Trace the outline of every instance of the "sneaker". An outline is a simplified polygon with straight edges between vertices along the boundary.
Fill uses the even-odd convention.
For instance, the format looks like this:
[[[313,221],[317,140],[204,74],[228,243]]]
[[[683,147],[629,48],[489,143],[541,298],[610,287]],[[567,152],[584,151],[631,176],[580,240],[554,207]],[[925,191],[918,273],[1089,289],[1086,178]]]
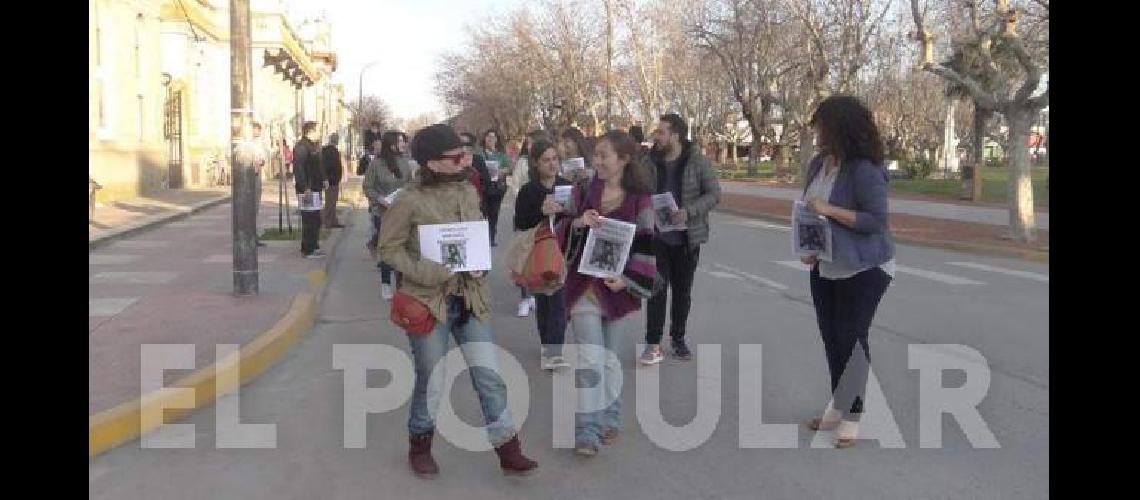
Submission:
[[[687,361],[692,359],[692,354],[690,350],[683,339],[673,339],[672,346],[674,356],[680,360]]]
[[[561,355],[554,355],[548,356],[544,354],[540,356],[540,361],[541,369],[547,371],[553,371],[561,368],[565,368],[570,366],[569,362]]]
[[[392,288],[390,284],[382,284],[382,298],[385,300],[390,300],[393,296],[393,292]]]
[[[562,368],[567,368],[571,366],[569,362],[563,356],[559,355],[555,355],[550,357],[551,364],[555,370]]]
[[[592,457],[598,454],[598,445],[590,443],[578,442],[575,446],[574,453],[579,456],[588,457]]]
[[[530,314],[531,304],[530,299],[524,299],[519,303],[517,313],[517,317],[526,317]]]
[[[639,363],[643,365],[652,365],[657,364],[663,361],[664,355],[660,345],[647,345],[641,356],[638,359]]]
[[[313,252],[304,256],[304,258],[309,259],[321,259],[327,256],[322,250],[317,250]]]
[[[256,244],[257,247],[265,247],[268,245],[259,239]]]

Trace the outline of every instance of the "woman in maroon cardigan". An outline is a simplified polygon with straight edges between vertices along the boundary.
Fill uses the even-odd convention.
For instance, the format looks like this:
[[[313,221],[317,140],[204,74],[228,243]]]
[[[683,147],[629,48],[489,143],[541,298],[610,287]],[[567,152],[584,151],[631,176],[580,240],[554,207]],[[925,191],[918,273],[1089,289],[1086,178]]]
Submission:
[[[642,299],[650,297],[657,274],[652,243],[654,218],[645,172],[640,164],[634,163],[638,145],[626,132],[611,131],[602,137],[595,151],[594,166],[597,175],[588,183],[576,186],[566,207],[568,230],[563,246],[571,257],[567,263],[569,271],[564,289],[566,305],[579,351],[577,369],[578,387],[596,388],[578,390],[575,453],[585,456],[596,455],[599,444],[611,444],[616,438],[620,423],[621,365],[616,355],[631,313],[640,309]],[[588,228],[598,227],[601,217],[632,223],[637,226],[629,257],[620,277],[602,279],[577,272]]]

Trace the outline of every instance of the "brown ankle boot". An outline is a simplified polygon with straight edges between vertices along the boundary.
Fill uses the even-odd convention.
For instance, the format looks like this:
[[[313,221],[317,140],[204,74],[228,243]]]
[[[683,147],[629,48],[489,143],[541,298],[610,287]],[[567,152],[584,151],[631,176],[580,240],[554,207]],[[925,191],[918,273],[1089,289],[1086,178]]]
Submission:
[[[537,462],[531,460],[523,455],[521,451],[521,446],[516,435],[505,443],[495,448],[500,460],[500,466],[504,474],[509,475],[526,475],[534,471],[538,466]]]
[[[435,478],[439,472],[439,468],[431,454],[431,448],[433,433],[430,432],[425,434],[409,436],[410,447],[408,454],[408,459],[410,467],[414,473],[419,477],[427,479]]]

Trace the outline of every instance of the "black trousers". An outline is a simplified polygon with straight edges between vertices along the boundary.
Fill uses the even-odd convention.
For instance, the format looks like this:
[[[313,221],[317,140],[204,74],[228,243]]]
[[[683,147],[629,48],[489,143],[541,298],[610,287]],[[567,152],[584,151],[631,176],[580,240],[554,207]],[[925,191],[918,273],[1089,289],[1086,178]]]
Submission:
[[[672,247],[655,240],[655,251],[657,271],[668,285],[660,292],[648,300],[646,343],[652,345],[659,344],[663,336],[667,303],[670,290],[672,291],[672,304],[670,308],[670,336],[676,340],[683,340],[686,333],[686,325],[691,305],[691,295],[694,278],[699,259],[700,248],[691,249],[688,244]]]
[[[308,255],[319,248],[319,236],[321,228],[321,223],[322,215],[321,211],[301,211],[302,239],[301,246],[301,250],[304,255]]]
[[[501,205],[503,201],[504,197],[501,195],[497,196],[488,196],[485,201],[485,214],[488,220],[489,230],[489,240],[492,244],[495,243],[497,224],[499,218]]]
[[[878,305],[892,279],[887,273],[877,267],[864,271],[845,279],[833,280],[821,278],[816,264],[810,275],[810,288],[828,364],[835,409],[843,413],[845,419],[857,421],[863,412],[863,401],[870,363],[868,332]],[[856,352],[856,346],[862,348]]]
[[[567,327],[567,318],[564,291],[561,289],[551,295],[535,294],[536,304],[536,320],[541,342],[549,355],[561,355],[565,337],[565,331]]]

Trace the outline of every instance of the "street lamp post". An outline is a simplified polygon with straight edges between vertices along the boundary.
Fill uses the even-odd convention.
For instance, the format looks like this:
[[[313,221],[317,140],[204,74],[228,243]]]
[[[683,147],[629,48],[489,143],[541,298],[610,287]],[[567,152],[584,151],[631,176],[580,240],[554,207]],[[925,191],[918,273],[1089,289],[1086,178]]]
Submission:
[[[232,0],[230,8],[231,91],[231,148],[233,181],[231,185],[232,201],[232,258],[234,294],[241,296],[255,295],[259,292],[256,222],[258,208],[256,202],[256,178],[253,169],[254,158],[251,141],[252,96],[251,89],[252,72],[250,47],[251,19],[249,0]]]
[[[382,61],[379,60],[375,60],[368,63],[361,69],[359,77],[358,94],[358,99],[357,108],[355,113],[356,117],[356,121],[360,122],[361,120],[363,108],[363,78],[366,70]],[[365,154],[369,145],[365,144],[362,144],[362,150]],[[367,125],[361,122],[360,127],[362,128]]]

